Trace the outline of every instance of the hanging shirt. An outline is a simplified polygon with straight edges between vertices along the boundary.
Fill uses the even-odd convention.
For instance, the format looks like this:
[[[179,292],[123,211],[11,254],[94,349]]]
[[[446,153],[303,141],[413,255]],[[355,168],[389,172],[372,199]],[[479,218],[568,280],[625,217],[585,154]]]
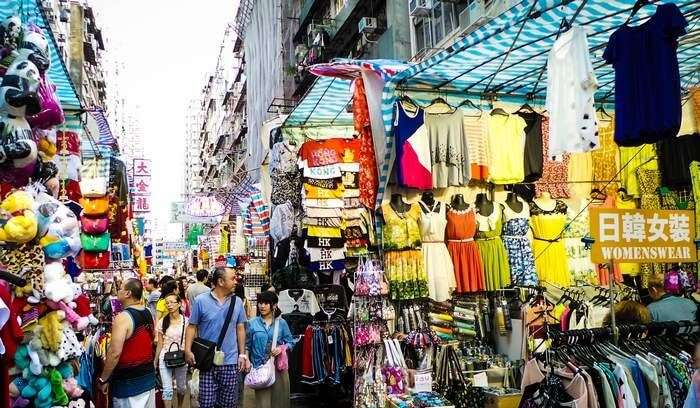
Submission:
[[[547,108],[550,113],[549,125],[550,129],[549,152],[550,156],[557,156],[565,153],[584,152],[592,150],[598,146],[598,137],[593,95],[598,86],[590,58],[587,38],[583,28],[579,26],[574,26],[559,37],[554,44],[549,54],[547,65]]]
[[[295,309],[302,313],[317,314],[320,310],[320,308],[316,296],[311,290],[303,289],[299,289],[297,290],[294,289],[290,290],[282,290],[279,295],[278,307],[283,314],[292,313]],[[293,294],[297,295],[298,291],[302,293],[298,296],[292,296]]]
[[[488,119],[489,121],[489,149],[491,156],[489,171],[490,181],[496,184],[510,184],[522,182],[524,178],[524,160],[525,134],[526,122],[519,115],[511,115],[491,114]]]
[[[611,35],[603,56],[606,62],[613,65],[615,70],[615,111],[616,115],[615,142],[621,146],[637,146],[644,143],[655,143],[662,139],[676,137],[681,123],[681,95],[680,78],[677,54],[678,38],[686,32],[685,28],[688,23],[675,3],[658,4],[655,15],[638,26],[623,25]]]
[[[396,146],[396,164],[398,184],[405,187],[421,189],[432,189],[432,182],[430,144],[424,118],[426,113],[419,107],[413,115],[408,113],[401,102],[397,101],[394,126],[394,135]]]

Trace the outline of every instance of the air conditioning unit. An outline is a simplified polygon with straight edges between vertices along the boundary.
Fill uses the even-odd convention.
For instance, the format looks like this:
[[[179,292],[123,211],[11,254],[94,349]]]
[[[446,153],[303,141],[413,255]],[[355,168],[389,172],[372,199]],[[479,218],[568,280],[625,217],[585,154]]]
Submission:
[[[459,16],[459,26],[462,31],[469,31],[485,23],[488,19],[485,7],[483,0],[473,0],[468,4],[467,8],[462,11]]]
[[[358,27],[358,32],[363,33],[370,34],[376,32],[378,29],[378,22],[377,18],[373,17],[363,17],[359,20]]]
[[[409,12],[410,16],[417,17],[426,17],[430,16],[433,5],[433,0],[409,0]]]

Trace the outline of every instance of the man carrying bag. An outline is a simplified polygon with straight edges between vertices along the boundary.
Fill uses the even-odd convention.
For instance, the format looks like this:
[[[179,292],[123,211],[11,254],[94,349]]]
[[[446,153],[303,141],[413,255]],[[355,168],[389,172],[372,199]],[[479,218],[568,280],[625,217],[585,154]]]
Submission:
[[[197,296],[193,305],[185,340],[185,357],[188,363],[200,370],[199,403],[201,408],[238,407],[238,372],[248,370],[250,365],[245,353],[245,326],[246,316],[242,301],[233,294],[236,283],[236,272],[231,268],[215,268],[211,278],[212,290]]]

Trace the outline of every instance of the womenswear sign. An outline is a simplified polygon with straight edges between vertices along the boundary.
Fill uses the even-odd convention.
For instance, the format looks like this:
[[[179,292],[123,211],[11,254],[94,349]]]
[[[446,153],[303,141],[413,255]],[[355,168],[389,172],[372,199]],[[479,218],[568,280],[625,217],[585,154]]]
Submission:
[[[592,262],[597,263],[604,263],[612,260],[629,263],[656,263],[695,262],[697,258],[697,251],[695,241],[695,225],[694,212],[686,210],[634,210],[591,208],[590,213],[590,226],[591,236],[595,241],[592,246]]]

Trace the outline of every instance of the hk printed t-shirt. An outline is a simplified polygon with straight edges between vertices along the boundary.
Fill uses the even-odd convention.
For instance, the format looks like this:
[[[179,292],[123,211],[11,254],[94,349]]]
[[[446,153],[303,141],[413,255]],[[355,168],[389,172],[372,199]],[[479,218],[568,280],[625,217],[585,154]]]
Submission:
[[[335,138],[326,140],[313,140],[305,142],[302,146],[299,152],[300,160],[304,163],[306,167],[315,167],[329,165],[339,163],[350,163],[359,161],[360,143],[359,139],[343,139]]]

